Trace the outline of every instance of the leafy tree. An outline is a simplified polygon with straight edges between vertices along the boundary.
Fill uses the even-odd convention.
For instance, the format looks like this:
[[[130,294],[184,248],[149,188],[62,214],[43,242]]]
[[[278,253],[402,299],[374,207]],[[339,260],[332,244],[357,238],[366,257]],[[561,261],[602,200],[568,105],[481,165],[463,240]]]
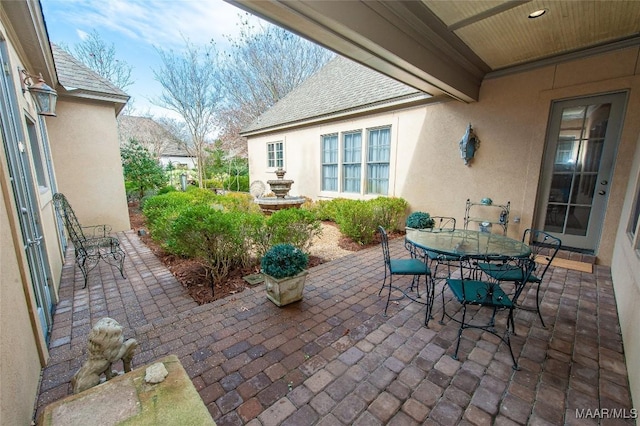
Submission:
[[[213,42],[199,48],[187,40],[185,49],[182,53],[157,49],[161,62],[160,68],[152,70],[156,80],[162,85],[163,89],[162,95],[153,102],[158,105],[176,112],[181,116],[188,131],[197,161],[199,186],[203,187],[203,178],[205,151],[208,137],[214,129],[214,118],[220,95],[217,74],[217,51]]]
[[[282,28],[269,24],[251,25],[248,20],[242,20],[240,32],[236,39],[229,38],[231,49],[225,56],[220,69],[220,83],[224,89],[224,102],[218,116],[218,126],[221,130],[219,136],[227,150],[233,147],[241,154],[246,153],[246,141],[238,134],[242,129],[319,69],[333,57],[333,53],[300,37]]]
[[[134,83],[131,74],[133,67],[126,62],[116,58],[116,51],[113,43],[107,44],[94,28],[87,36],[84,40],[74,46],[73,51],[68,51],[77,59],[101,76],[108,80],[123,91]]]
[[[149,151],[145,148],[135,139],[130,139],[129,142],[121,147],[121,157],[125,181],[128,187],[135,188],[140,199],[144,196],[145,191],[161,187],[166,184],[166,180],[164,171],[162,167],[153,157]]]

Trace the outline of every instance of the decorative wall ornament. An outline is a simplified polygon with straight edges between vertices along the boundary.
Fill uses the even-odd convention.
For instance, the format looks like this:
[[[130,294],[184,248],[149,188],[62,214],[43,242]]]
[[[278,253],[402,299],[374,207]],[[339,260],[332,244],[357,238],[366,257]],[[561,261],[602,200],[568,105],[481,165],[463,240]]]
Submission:
[[[105,373],[106,381],[119,374],[111,370],[112,363],[122,359],[125,373],[131,371],[131,362],[136,348],[139,345],[135,339],[128,339],[125,343],[124,339],[122,329],[118,322],[110,318],[103,318],[94,325],[89,335],[88,348],[88,358],[83,365],[72,378],[71,382],[74,394],[81,392],[99,384],[101,374]]]
[[[472,128],[471,123],[469,123],[467,127],[466,132],[459,143],[459,146],[461,157],[464,161],[465,165],[469,165],[479,147],[480,142],[478,138]]]

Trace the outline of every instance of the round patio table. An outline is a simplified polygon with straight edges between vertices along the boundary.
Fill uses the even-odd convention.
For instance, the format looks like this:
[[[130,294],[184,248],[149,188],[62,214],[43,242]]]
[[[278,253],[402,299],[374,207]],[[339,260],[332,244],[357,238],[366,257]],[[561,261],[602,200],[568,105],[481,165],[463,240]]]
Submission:
[[[528,257],[531,253],[530,247],[521,241],[502,235],[465,229],[445,230],[418,229],[406,228],[406,239],[417,247],[440,254],[457,258],[461,256],[481,257],[490,256],[521,257]]]

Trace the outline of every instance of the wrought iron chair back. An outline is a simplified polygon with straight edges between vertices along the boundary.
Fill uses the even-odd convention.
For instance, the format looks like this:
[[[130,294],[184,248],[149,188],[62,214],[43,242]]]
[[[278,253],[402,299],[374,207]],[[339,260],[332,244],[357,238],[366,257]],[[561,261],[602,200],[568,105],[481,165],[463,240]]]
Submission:
[[[455,350],[453,358],[457,359],[461,336],[464,330],[468,328],[484,329],[499,338],[507,345],[513,362],[513,369],[519,369],[511,344],[510,335],[515,333],[515,323],[513,317],[514,308],[534,268],[534,261],[529,258],[506,258],[502,256],[487,256],[480,259],[476,257],[463,256],[458,259],[459,276],[448,278],[446,282],[455,300],[461,304],[461,315],[459,319],[455,314],[447,313],[443,288],[443,310],[441,323],[446,316],[460,324]],[[522,281],[516,282],[514,288],[506,292],[501,286],[500,274],[507,270],[512,271],[516,269],[521,272]],[[499,331],[495,316],[501,311],[507,311],[507,315],[505,327],[503,332]],[[482,316],[479,310],[471,315],[468,311],[468,306],[478,306],[482,308],[489,308],[490,317]],[[486,273],[487,268],[480,268],[479,264],[488,265],[496,270],[496,278]],[[508,265],[509,269],[504,269],[504,265]]]
[[[449,262],[457,260],[457,257],[442,254],[429,250],[425,250],[425,254],[428,256],[433,274],[433,279],[438,279],[438,268],[442,265],[449,267]],[[453,232],[456,228],[456,220],[454,217],[436,216],[431,216],[435,223],[433,229],[427,229],[428,232]],[[444,276],[439,277],[441,278],[446,278],[447,274]]]
[[[546,326],[540,310],[540,287],[544,277],[551,263],[556,256],[561,245],[561,240],[544,231],[532,229],[526,229],[523,234],[522,241],[530,246],[531,252],[530,259],[534,261],[532,273],[528,277],[526,282],[531,283],[536,285],[535,307],[529,307],[521,304],[517,307],[527,310],[534,310],[538,313],[542,326]],[[504,265],[501,268],[491,267],[483,262],[479,266],[489,275],[496,279],[501,281],[520,282],[523,278],[520,269]]]
[[[56,212],[64,224],[68,235],[74,248],[76,262],[82,272],[84,280],[84,288],[87,284],[89,271],[96,267],[98,263],[101,259],[109,264],[117,267],[123,278],[126,278],[124,274],[123,267],[125,257],[125,253],[120,246],[119,240],[115,237],[110,236],[111,227],[107,225],[81,226],[73,209],[64,194],[60,193],[55,193],[53,199]]]
[[[420,276],[425,276],[426,292],[426,301],[422,303],[427,305],[427,312],[425,318],[425,325],[427,325],[431,314],[430,310],[433,300],[433,284],[429,282],[429,276],[431,276],[431,272],[425,260],[425,255],[419,252],[415,246],[405,239],[404,243],[410,255],[410,259],[392,259],[390,255],[388,237],[386,230],[380,225],[378,229],[380,236],[385,266],[385,274],[383,282],[378,294],[380,296],[386,285],[387,277],[389,278],[388,291],[388,295],[384,313],[385,316],[391,299],[391,294],[394,289],[399,291],[406,295],[404,291],[392,285],[393,275],[403,275],[414,276],[410,288],[411,291],[415,289],[417,298],[421,297],[419,291],[419,280]]]

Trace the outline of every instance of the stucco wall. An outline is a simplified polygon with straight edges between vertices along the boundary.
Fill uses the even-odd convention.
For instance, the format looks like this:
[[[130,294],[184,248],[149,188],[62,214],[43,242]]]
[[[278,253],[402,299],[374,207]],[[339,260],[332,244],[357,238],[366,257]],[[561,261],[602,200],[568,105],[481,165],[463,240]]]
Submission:
[[[114,232],[130,229],[126,197],[120,155],[115,113],[113,105],[95,101],[86,101],[62,96],[58,102],[56,118],[47,119],[52,155],[58,182],[58,191],[66,195],[82,225],[108,224],[112,226]]]
[[[0,423],[4,425],[28,425],[33,413],[33,405],[37,392],[41,365],[39,360],[38,351],[23,287],[22,279],[18,266],[20,262],[17,256],[10,229],[7,207],[3,196],[0,200],[0,275],[2,282],[0,286],[0,352],[0,410],[1,416]],[[3,195],[7,194],[4,180],[3,183]]]
[[[284,140],[286,178],[295,180],[291,195],[305,195],[315,199],[327,194],[320,193],[320,136],[324,134],[392,124],[392,142],[397,140],[397,151],[391,154],[390,195],[401,196],[409,202],[413,210],[424,210],[434,215],[453,216],[462,224],[466,199],[478,200],[487,196],[497,203],[512,202],[508,235],[518,239],[524,230],[534,224],[536,201],[550,107],[553,100],[624,90],[630,90],[627,111],[612,182],[602,238],[598,253],[598,262],[609,266],[624,196],[631,155],[640,123],[635,119],[640,113],[639,96],[640,78],[636,68],[639,48],[630,48],[588,59],[564,63],[483,81],[479,102],[468,104],[457,102],[443,102],[391,113],[382,114],[256,137],[249,138],[250,181],[273,179],[274,175],[266,171],[266,143]],[[482,142],[471,166],[465,166],[459,154],[458,144],[469,122]]]
[[[6,153],[4,149],[4,141],[0,141],[0,212],[0,425],[28,425],[31,421],[42,367],[48,355],[43,331],[34,308],[35,302],[27,264],[24,254],[22,238],[18,218],[18,210],[14,200],[14,193],[10,179]],[[18,105],[18,112],[15,116],[7,117],[7,123],[13,119],[17,128],[25,126],[24,119],[25,114],[35,117],[35,112],[29,95],[22,93],[20,79],[18,72],[19,67],[30,68],[23,56],[24,52],[18,40],[13,39],[14,31],[7,29],[9,22],[0,22],[0,39],[5,40],[9,59],[8,68],[13,79],[14,88]],[[44,234],[50,231],[48,223],[42,223]],[[24,158],[31,160],[29,146],[25,143],[28,155]],[[61,262],[51,267],[59,270]],[[59,277],[53,277],[56,282]]]
[[[635,198],[640,184],[640,137],[638,137],[635,152],[632,169],[629,175],[625,202],[622,214],[622,219],[619,224],[612,264],[612,277],[616,296],[616,300],[623,339],[631,392],[634,407],[640,407],[640,363],[635,361],[640,358],[640,330],[638,326],[640,322],[640,310],[636,309],[640,299],[640,247],[634,245],[632,238],[627,232],[630,217],[633,211]]]

